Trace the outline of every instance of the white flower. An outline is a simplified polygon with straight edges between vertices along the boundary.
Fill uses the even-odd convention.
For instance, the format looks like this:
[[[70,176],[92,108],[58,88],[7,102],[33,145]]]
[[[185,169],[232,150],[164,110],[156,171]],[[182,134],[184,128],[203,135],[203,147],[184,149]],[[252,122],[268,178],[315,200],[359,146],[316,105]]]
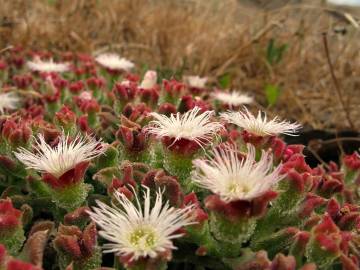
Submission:
[[[14,93],[10,92],[8,93],[1,93],[0,96],[0,114],[3,114],[6,108],[7,109],[16,109],[19,99]]]
[[[86,100],[92,100],[93,97],[91,92],[85,91],[84,90],[81,94],[80,93],[78,97],[80,98],[80,99],[85,101]]]
[[[256,119],[255,116],[245,108],[243,112],[241,111],[237,112],[231,111],[221,114],[221,117],[227,121],[238,126],[251,133],[259,136],[276,135],[280,134],[293,135],[301,128],[301,125],[297,123],[291,123],[287,121],[279,121],[277,116],[271,120],[269,122],[265,113],[263,117],[261,111],[259,111]]]
[[[100,155],[104,152],[105,148],[104,146],[98,147],[101,141],[97,141],[94,137],[88,136],[83,137],[79,134],[70,142],[69,136],[63,133],[59,139],[58,145],[54,148],[47,144],[42,134],[38,135],[38,140],[36,140],[34,148],[35,153],[32,152],[24,148],[19,148],[17,152],[14,153],[17,158],[29,168],[34,169],[40,172],[46,172],[58,178],[81,162],[89,161],[94,158]]]
[[[245,104],[251,104],[253,101],[253,97],[249,96],[248,95],[239,93],[240,92],[233,91],[229,93],[227,92],[219,91],[213,94],[213,98],[221,102],[231,106],[239,106]]]
[[[191,87],[198,88],[204,88],[206,83],[208,79],[206,77],[202,78],[198,76],[186,76],[185,79],[186,83]]]
[[[150,70],[145,73],[143,81],[141,83],[140,88],[146,89],[150,89],[154,87],[156,85],[157,81],[157,72],[152,70]]]
[[[115,205],[109,206],[97,200],[98,208],[93,206],[93,212],[89,212],[90,216],[101,228],[99,235],[112,243],[104,244],[104,253],[115,253],[121,256],[132,256],[130,260],[136,260],[139,258],[148,257],[155,258],[158,254],[170,249],[176,249],[171,240],[184,235],[176,232],[183,227],[195,223],[190,212],[193,208],[193,204],[181,209],[177,209],[170,207],[168,202],[163,204],[162,192],[158,191],[155,200],[150,196],[150,189],[146,188],[143,195],[143,202],[140,202],[136,194],[135,205],[124,195],[116,191],[114,194],[119,206]],[[152,200],[155,205],[151,206]]]
[[[34,61],[29,61],[28,60],[27,65],[32,71],[45,72],[56,72],[60,73],[65,72],[70,70],[70,64],[68,63],[54,63],[52,59],[49,61],[43,61],[39,59],[41,58],[35,58]]]
[[[255,158],[256,154],[256,148],[252,145],[248,143],[246,159],[240,160],[237,151],[229,146],[225,149],[215,149],[213,158],[208,160],[197,159],[193,161],[195,169],[192,174],[192,180],[200,186],[213,192],[221,197],[221,199],[227,202],[238,200],[251,200],[264,194],[285,176],[280,175],[281,165],[272,170],[273,164],[272,155],[264,151],[262,153],[261,159],[257,162]]]
[[[328,3],[336,5],[353,6],[360,6],[360,0],[327,0]]]
[[[165,137],[175,138],[175,142],[181,139],[186,139],[197,142],[200,146],[207,142],[211,142],[214,136],[216,136],[221,129],[223,129],[223,125],[218,122],[213,122],[209,119],[214,115],[214,111],[207,111],[199,114],[200,110],[200,107],[196,107],[182,115],[178,112],[175,116],[173,113],[170,117],[153,112],[149,115],[153,116],[156,120],[150,122],[148,127],[145,128],[146,132],[153,134],[160,138]]]
[[[129,71],[135,67],[134,63],[124,58],[121,58],[119,55],[111,53],[105,53],[107,54],[102,54],[98,55],[95,59],[100,65],[111,70],[118,70]]]

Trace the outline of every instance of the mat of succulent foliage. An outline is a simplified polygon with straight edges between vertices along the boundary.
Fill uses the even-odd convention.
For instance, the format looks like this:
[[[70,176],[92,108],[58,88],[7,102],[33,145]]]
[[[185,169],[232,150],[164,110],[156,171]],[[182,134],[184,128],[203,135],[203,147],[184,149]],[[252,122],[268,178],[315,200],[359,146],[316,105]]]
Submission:
[[[206,77],[188,76],[183,81],[162,79],[155,71],[148,70],[142,78],[134,72],[134,63],[116,54],[104,54],[94,57],[84,54],[67,53],[59,55],[23,50],[14,48],[2,55],[0,66],[1,85],[0,102],[0,192],[0,270],[79,269],[274,269],[359,269],[360,251],[360,226],[359,191],[360,159],[359,153],[342,156],[340,164],[331,163],[314,168],[306,164],[302,145],[287,145],[282,138],[283,133],[294,137],[301,128],[300,124],[269,116],[251,106],[254,97],[245,93],[207,87]]]
[[[233,87],[246,90],[256,95],[258,102],[266,107],[264,88],[268,85],[278,86],[282,91],[277,106],[267,112],[270,116],[278,115],[302,122],[306,126],[318,129],[343,129],[352,126],[360,128],[358,108],[360,104],[359,83],[360,62],[350,60],[359,58],[359,32],[348,20],[343,11],[353,14],[353,9],[343,9],[325,4],[326,0],[278,0],[154,0],[150,1],[136,0],[110,0],[36,1],[15,0],[1,1],[0,18],[0,50],[10,45],[21,44],[27,47],[49,49],[60,51],[67,50],[93,52],[111,48],[144,66],[161,69],[164,73],[177,74],[189,72],[206,76],[214,83],[220,82],[223,76],[229,76]],[[345,106],[341,105],[331,77],[323,46],[322,36],[324,32],[328,33],[330,54],[340,86]],[[267,50],[272,39],[280,46],[285,45],[286,49],[281,61],[269,62],[267,58]],[[298,3],[287,6],[275,5],[276,9],[264,10],[256,7],[275,3]]]

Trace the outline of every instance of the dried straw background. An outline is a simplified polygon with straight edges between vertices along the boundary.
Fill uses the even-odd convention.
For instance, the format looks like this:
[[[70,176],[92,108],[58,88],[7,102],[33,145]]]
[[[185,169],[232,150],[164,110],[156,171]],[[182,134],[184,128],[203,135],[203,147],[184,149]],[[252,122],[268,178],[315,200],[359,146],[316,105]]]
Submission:
[[[360,129],[360,84],[359,31],[342,20],[330,15],[330,7],[314,4],[315,0],[310,2],[283,6],[265,10],[254,8],[255,4],[240,4],[235,0],[67,0],[59,1],[31,0],[0,0],[0,49],[10,45],[17,45],[37,49],[46,49],[54,51],[72,51],[95,52],[110,50],[118,52],[139,64],[147,63],[150,68],[161,67],[184,70],[186,74],[197,74],[209,76],[215,84],[220,76],[227,72],[231,75],[233,88],[253,93],[258,99],[259,106],[266,104],[263,92],[265,83],[275,83],[281,85],[282,91],[281,99],[274,111],[284,117],[297,120],[314,128],[341,129],[351,127]],[[277,42],[288,43],[289,48],[282,62],[274,67],[268,64],[265,57],[266,46],[271,38],[275,38]],[[327,33],[330,54],[345,106],[341,104],[330,74],[323,42],[323,33]],[[334,34],[333,29],[339,25],[347,27],[347,35]]]

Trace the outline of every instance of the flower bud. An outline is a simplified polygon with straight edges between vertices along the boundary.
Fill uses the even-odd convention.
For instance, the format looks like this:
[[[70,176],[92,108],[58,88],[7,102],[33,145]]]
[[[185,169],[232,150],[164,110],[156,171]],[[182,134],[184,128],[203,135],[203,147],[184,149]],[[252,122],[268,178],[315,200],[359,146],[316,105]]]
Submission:
[[[305,254],[309,262],[314,262],[321,268],[325,268],[329,266],[338,258],[339,258],[342,252],[341,247],[348,241],[345,236],[341,234],[340,230],[334,223],[329,215],[325,214],[321,222],[317,225],[311,230],[311,236],[309,242],[307,246]]]
[[[76,94],[81,93],[84,89],[84,85],[83,81],[80,80],[80,81],[71,82],[68,87],[71,93]]]
[[[55,112],[55,121],[57,124],[58,125],[63,128],[66,133],[67,133],[74,128],[76,121],[76,116],[74,112],[68,107],[64,105],[56,114]]]
[[[14,208],[11,199],[6,199],[4,200],[0,200],[0,241],[6,248],[11,254],[16,254],[22,246],[24,239],[25,241],[24,232],[22,226],[22,212],[19,210]]]
[[[100,250],[97,246],[97,233],[95,223],[91,222],[82,232],[78,227],[74,226],[68,226],[60,225],[56,236],[53,243],[56,250],[59,255],[60,265],[69,265],[72,261],[74,269],[81,269],[90,270],[100,266],[101,262],[101,254]]]

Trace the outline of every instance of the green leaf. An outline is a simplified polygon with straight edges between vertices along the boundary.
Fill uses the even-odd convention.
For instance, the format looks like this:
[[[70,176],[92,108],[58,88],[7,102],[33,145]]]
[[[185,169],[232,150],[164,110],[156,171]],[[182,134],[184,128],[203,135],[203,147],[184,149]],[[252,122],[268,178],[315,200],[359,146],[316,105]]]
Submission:
[[[274,106],[277,102],[280,95],[281,91],[279,87],[280,86],[274,85],[269,84],[265,86],[265,93],[267,100],[268,105],[269,107]]]
[[[231,78],[230,74],[227,73],[223,75],[219,78],[219,84],[222,89],[225,89],[230,87],[231,82]]]
[[[266,56],[267,60],[271,65],[279,63],[282,59],[285,52],[288,47],[288,44],[282,44],[278,46],[277,47],[276,43],[274,39],[271,39],[268,44],[267,49],[267,54]]]

